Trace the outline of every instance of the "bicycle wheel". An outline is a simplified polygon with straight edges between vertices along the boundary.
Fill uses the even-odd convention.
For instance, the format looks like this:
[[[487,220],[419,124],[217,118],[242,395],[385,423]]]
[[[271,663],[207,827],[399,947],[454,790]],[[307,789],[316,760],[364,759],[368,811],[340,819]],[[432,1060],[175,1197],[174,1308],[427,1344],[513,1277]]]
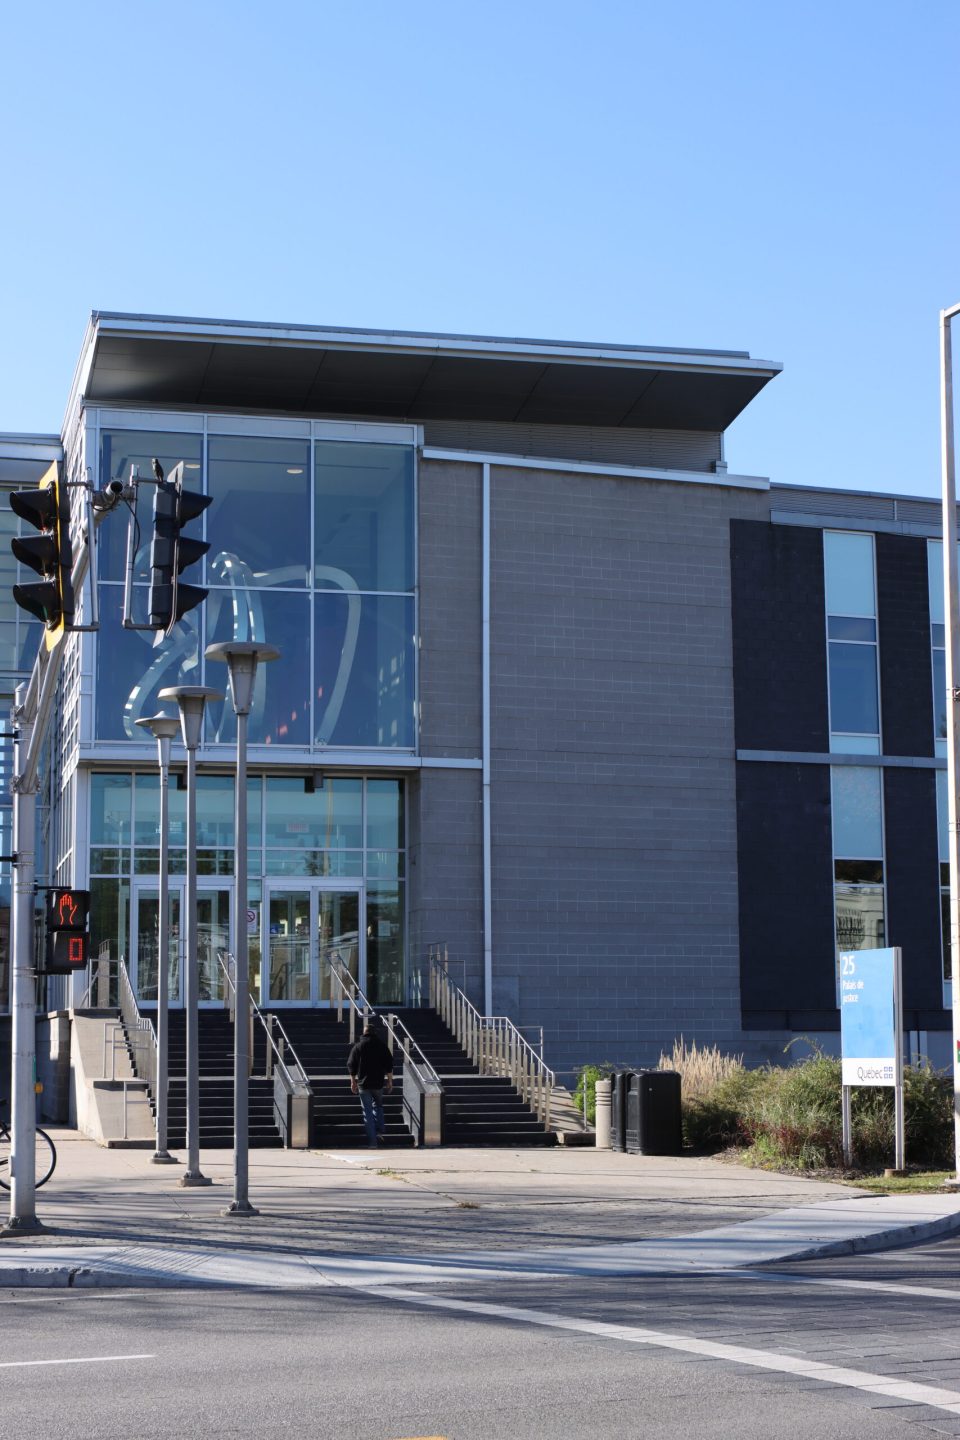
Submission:
[[[52,1139],[42,1130],[37,1127],[35,1143],[35,1185],[39,1187],[45,1183],[53,1173],[56,1163],[56,1152]],[[10,1159],[12,1144],[9,1131],[3,1127],[0,1131],[0,1188],[10,1190]]]

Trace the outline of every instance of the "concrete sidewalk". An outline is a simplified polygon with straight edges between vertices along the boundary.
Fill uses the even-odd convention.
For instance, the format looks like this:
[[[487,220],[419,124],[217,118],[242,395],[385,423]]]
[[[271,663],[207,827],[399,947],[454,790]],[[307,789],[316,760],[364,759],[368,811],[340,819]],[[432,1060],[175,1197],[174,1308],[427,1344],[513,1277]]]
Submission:
[[[428,1283],[475,1278],[631,1274],[724,1269],[915,1242],[960,1231],[960,1196],[873,1197],[842,1186],[752,1170],[710,1159],[641,1157],[584,1149],[307,1152],[251,1151],[250,1198],[261,1212],[255,1219],[223,1216],[232,1196],[232,1154],[222,1151],[203,1152],[200,1167],[215,1184],[201,1189],[179,1189],[180,1166],[153,1166],[144,1150],[104,1150],[70,1130],[53,1132],[58,1149],[58,1170],[37,1196],[41,1234],[0,1239],[0,1286],[78,1286],[237,1285],[294,1286]]]

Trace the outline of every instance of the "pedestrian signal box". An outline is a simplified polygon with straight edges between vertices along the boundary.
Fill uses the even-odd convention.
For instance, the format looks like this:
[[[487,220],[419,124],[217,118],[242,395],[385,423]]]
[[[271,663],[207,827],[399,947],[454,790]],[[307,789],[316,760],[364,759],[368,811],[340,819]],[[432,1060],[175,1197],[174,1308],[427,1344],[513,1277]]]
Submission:
[[[47,938],[45,968],[48,974],[70,974],[86,968],[89,951],[88,918],[90,895],[88,891],[65,888],[58,888],[48,891],[47,912]]]

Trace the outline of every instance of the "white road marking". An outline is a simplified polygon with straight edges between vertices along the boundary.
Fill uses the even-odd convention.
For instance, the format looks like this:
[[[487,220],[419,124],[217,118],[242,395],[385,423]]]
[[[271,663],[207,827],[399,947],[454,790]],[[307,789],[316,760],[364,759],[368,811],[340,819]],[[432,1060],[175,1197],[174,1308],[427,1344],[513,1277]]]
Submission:
[[[0,1368],[20,1368],[59,1365],[75,1365],[151,1359],[156,1358],[155,1354],[129,1354],[102,1356],[64,1358],[7,1362],[0,1362]]]
[[[583,1333],[605,1339],[666,1349],[797,1376],[878,1395],[884,1398],[933,1407],[954,1415],[960,1415],[960,1392],[815,1361],[804,1357],[772,1353],[752,1348],[627,1325],[614,1324],[522,1308],[466,1300],[385,1286],[367,1292],[381,1299],[385,1297],[420,1306],[443,1309],[554,1329]]]

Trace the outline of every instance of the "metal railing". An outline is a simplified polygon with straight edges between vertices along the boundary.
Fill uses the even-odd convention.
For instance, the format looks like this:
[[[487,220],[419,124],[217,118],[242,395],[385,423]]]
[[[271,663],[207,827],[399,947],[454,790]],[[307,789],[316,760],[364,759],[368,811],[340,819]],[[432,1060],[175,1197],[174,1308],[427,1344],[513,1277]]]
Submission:
[[[249,996],[249,1011],[251,1030],[250,1059],[252,1072],[253,1058],[252,1032],[255,1018],[260,1023],[266,1039],[265,1056],[265,1078],[272,1078],[275,1121],[286,1148],[309,1148],[312,1088],[309,1079],[280,1021],[274,1014],[264,1015],[256,1001]],[[231,952],[217,949],[217,960],[225,977],[227,994],[231,1013],[236,1013],[235,958]]]
[[[551,1103],[556,1077],[514,1023],[507,1016],[482,1016],[463,991],[452,982],[449,975],[449,961],[445,946],[435,945],[429,948],[430,980],[430,1003],[447,1025],[482,1075],[508,1078],[523,1100],[546,1128],[550,1126]]]
[[[101,946],[97,957],[90,959],[88,970],[88,982],[83,995],[75,1009],[95,1008],[119,1008],[119,967],[123,962],[119,960],[115,961],[110,957],[109,944],[105,942]]]
[[[337,1009],[338,1022],[343,1023],[343,1005],[347,1006],[349,1022],[349,1037],[352,1043],[356,1037],[356,1023],[359,1018],[361,1030],[364,1020],[376,1012],[357,982],[342,961],[331,959],[329,963],[332,997]],[[400,1017],[388,1011],[382,1018],[387,1032],[387,1044],[393,1055],[398,1037],[405,1064],[409,1063],[420,1081],[441,1091],[443,1087],[439,1076]],[[333,997],[334,986],[337,992]]]
[[[158,1071],[157,1040],[153,1025],[150,1019],[140,1014],[125,962],[122,958],[119,963],[119,1008],[131,1056],[134,1073],[139,1079],[146,1081],[151,1096],[156,1100]]]

